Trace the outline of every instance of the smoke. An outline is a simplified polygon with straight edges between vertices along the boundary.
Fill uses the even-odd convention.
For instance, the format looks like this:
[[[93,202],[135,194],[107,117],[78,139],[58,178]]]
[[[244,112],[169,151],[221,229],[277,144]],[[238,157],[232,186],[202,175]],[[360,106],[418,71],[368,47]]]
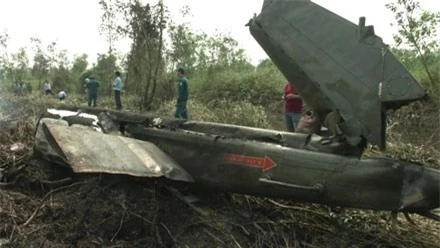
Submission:
[[[0,84],[0,124],[10,123],[10,122],[19,120],[26,117],[26,113],[25,109],[26,105],[24,101],[19,97],[17,97],[9,93],[5,90],[5,86]],[[3,125],[0,125],[0,129],[1,127]]]
[[[12,103],[8,101],[7,96],[4,95],[2,88],[4,88],[0,86],[1,87],[0,90],[0,122],[7,122],[11,120],[12,120],[12,118],[11,114],[13,111],[13,105]]]

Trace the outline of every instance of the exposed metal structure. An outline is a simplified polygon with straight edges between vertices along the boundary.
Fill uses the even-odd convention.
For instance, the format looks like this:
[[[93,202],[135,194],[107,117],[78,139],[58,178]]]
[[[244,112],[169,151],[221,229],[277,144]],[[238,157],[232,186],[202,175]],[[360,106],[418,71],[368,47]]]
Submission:
[[[384,148],[385,140],[385,111],[424,97],[424,90],[388,50],[379,37],[375,36],[372,27],[365,27],[363,21],[357,26],[307,0],[266,0],[261,14],[250,20],[249,25],[252,34],[287,78],[294,84],[305,101],[334,133],[331,137],[284,132],[224,124],[181,120],[105,109],[64,106],[58,110],[52,109],[43,115],[37,127],[35,151],[44,158],[79,173],[98,172],[103,173],[126,174],[139,177],[162,177],[217,190],[357,208],[417,213],[438,220],[430,211],[439,207],[440,183],[440,171],[416,164],[387,158],[362,158],[366,141]]]
[[[353,145],[359,142],[361,137],[378,146],[385,148],[385,113],[387,109],[400,107],[409,102],[421,99],[425,96],[425,90],[393,55],[379,37],[374,34],[374,27],[365,25],[365,18],[360,18],[358,26],[318,5],[308,0],[265,0],[261,14],[249,22],[250,30],[252,34],[280,70],[295,87],[305,101],[329,128],[346,136]]]

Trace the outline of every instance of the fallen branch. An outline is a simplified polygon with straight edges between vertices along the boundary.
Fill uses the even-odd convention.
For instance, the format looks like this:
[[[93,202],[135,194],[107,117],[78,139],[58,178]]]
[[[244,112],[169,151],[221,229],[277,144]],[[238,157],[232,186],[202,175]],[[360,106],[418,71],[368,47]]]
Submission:
[[[228,247],[223,241],[212,233],[207,230],[208,229],[203,229],[203,231],[213,238],[215,240],[220,243],[225,247]]]
[[[167,232],[173,241],[176,246],[178,247],[178,243],[177,241],[171,233],[171,232],[166,226],[166,225],[161,222],[160,225],[161,223],[161,225]]]
[[[45,180],[39,180],[41,183],[51,185],[61,184],[64,183],[69,182],[73,179],[69,177],[66,178],[58,180],[51,181]]]
[[[86,184],[86,182],[78,182],[69,185],[60,187],[50,191],[43,197],[41,201],[42,201],[38,208],[35,209],[33,213],[23,225],[23,226],[27,226],[32,220],[35,216],[39,210],[40,209],[42,208],[46,199],[47,198],[52,194],[59,191],[70,188],[77,185]]]
[[[306,208],[293,206],[286,205],[275,201],[276,200],[269,199],[265,199],[269,202],[281,208],[296,210],[307,212],[322,216],[326,217],[330,217],[328,215],[323,213],[312,210]]]
[[[134,212],[129,210],[129,212],[128,210],[129,214],[133,215],[139,218],[145,222],[152,225],[153,223],[153,222],[146,219],[138,214]]]
[[[238,248],[243,248],[241,246],[232,234],[231,233],[231,237],[233,241],[236,245]]]
[[[419,226],[411,219],[411,218],[408,212],[404,212],[404,216],[409,223],[417,227]]]
[[[202,225],[206,225],[210,227],[214,227],[209,224],[216,223],[226,223],[234,226],[239,227],[244,231],[247,236],[251,235],[250,234],[243,225],[238,224],[228,220],[214,220],[210,221],[199,221],[188,224],[182,228],[182,231],[181,231],[175,236],[178,237],[183,233],[184,233],[186,229],[193,226]]]
[[[112,243],[115,238],[119,233],[122,228],[124,220],[125,214],[126,214],[126,210],[124,207],[124,211],[121,219],[120,224],[118,229],[111,239],[110,241],[111,241]]]
[[[9,242],[12,242],[13,237],[16,227],[17,226],[13,226],[12,232],[11,233],[9,237]]]
[[[153,230],[155,231],[156,239],[159,244],[160,247],[164,247],[164,245],[162,241],[162,239],[160,235],[159,230],[157,226],[158,225],[154,225],[154,226]]]
[[[20,175],[18,176],[11,182],[5,182],[7,183],[3,182],[0,182],[0,186],[6,187],[8,186],[15,185],[18,179],[19,177],[20,179]]]

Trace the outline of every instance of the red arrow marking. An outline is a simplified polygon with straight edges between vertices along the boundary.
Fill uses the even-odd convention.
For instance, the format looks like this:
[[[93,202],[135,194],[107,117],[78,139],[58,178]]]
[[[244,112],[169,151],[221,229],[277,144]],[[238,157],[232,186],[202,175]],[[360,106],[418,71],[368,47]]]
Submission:
[[[267,171],[267,170],[271,169],[277,165],[272,159],[265,155],[263,158],[259,157],[253,157],[241,155],[233,154],[224,154],[223,159],[227,162],[235,164],[247,166],[252,167],[262,168],[263,171]]]

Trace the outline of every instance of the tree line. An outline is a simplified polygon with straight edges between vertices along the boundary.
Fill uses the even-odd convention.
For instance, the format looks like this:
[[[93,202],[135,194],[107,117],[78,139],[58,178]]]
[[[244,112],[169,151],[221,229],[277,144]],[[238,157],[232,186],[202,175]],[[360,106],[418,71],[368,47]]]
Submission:
[[[238,42],[228,35],[220,33],[210,36],[205,33],[192,31],[188,23],[176,23],[171,19],[167,6],[160,0],[152,4],[136,0],[101,0],[99,3],[102,10],[100,32],[107,40],[108,52],[97,55],[97,62],[89,66],[87,54],[76,55],[73,59],[69,59],[67,50],[59,48],[55,42],[45,46],[38,37],[30,38],[30,47],[23,47],[12,53],[8,47],[9,35],[5,32],[0,35],[0,79],[3,87],[8,87],[17,82],[29,81],[32,86],[41,89],[45,80],[50,80],[53,88],[82,93],[84,79],[92,74],[104,84],[108,83],[110,87],[101,87],[99,94],[105,96],[111,96],[110,83],[116,70],[123,72],[124,90],[126,95],[134,96],[137,100],[137,106],[141,109],[149,109],[158,101],[169,100],[175,96],[174,84],[175,76],[173,70],[178,66],[185,67],[190,81],[190,95],[202,101],[210,101],[214,99],[247,100],[254,104],[266,106],[279,97],[285,79],[269,59],[262,61],[257,65],[253,65],[243,49],[238,46]],[[390,49],[425,87],[433,98],[439,100],[440,70],[438,28],[440,21],[440,13],[421,9],[419,2],[415,0],[397,0],[385,6],[394,13],[397,32],[394,37],[397,44]],[[115,42],[122,38],[130,40],[130,52],[123,56],[114,49]],[[183,15],[191,13],[188,7],[182,10]],[[30,51],[34,57],[29,58]]]

